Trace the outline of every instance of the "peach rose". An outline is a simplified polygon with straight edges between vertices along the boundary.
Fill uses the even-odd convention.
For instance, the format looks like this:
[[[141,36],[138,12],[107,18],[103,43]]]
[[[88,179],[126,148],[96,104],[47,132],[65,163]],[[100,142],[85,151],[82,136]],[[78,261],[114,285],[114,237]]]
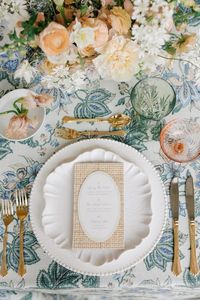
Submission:
[[[105,45],[105,44],[108,40],[108,28],[106,24],[101,20],[92,18],[88,18],[86,24],[87,22],[87,25],[93,28],[95,28],[95,41],[93,45],[94,49],[99,48]]]
[[[119,33],[120,35],[127,34],[131,26],[131,19],[127,11],[120,7],[114,7],[110,12],[109,20],[110,20],[111,25],[115,32]]]
[[[101,20],[93,18],[86,18],[82,24],[83,27],[89,27],[94,29],[94,43],[85,48],[81,50],[81,54],[85,56],[91,56],[95,54],[95,50],[104,46],[108,40],[109,34],[107,25]]]
[[[83,49],[79,50],[80,54],[85,57],[89,57],[94,55],[95,53],[95,51],[93,47],[92,46],[88,46]]]
[[[69,34],[66,28],[63,26],[55,22],[52,22],[40,33],[39,38],[39,45],[46,55],[53,56],[59,55],[60,54],[66,51],[69,47]]]
[[[37,124],[37,122],[33,121],[30,119],[25,115],[15,115],[17,116],[13,116],[10,120],[7,128],[5,134],[8,138],[15,139],[21,139],[25,138],[28,134],[28,129],[31,128],[36,128]]]

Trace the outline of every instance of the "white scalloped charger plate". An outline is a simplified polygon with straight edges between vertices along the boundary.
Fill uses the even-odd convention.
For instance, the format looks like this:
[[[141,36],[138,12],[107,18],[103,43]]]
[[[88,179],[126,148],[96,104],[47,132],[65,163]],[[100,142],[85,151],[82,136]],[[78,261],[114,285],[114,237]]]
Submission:
[[[81,154],[74,160],[57,167],[47,178],[44,187],[44,192],[45,206],[42,217],[42,221],[45,233],[54,240],[54,242],[62,248],[67,249],[71,249],[72,242],[73,190],[73,174],[74,164],[79,162],[122,162],[124,166],[124,222],[125,248],[124,250],[114,249],[87,249],[71,250],[80,260],[99,266],[118,258],[123,252],[136,247],[149,233],[149,225],[152,217],[151,206],[151,188],[146,174],[140,171],[140,169],[133,163],[127,162],[117,155],[112,152],[101,149],[94,149],[94,150]]]
[[[52,156],[44,165],[37,176],[33,186],[30,198],[30,214],[33,230],[41,246],[50,256],[53,259],[65,267],[75,272],[79,272],[83,274],[102,276],[109,275],[127,270],[141,261],[151,252],[158,242],[162,235],[164,228],[166,219],[167,207],[165,189],[159,176],[152,164],[141,154],[133,148],[119,142],[103,139],[92,139],[78,142],[65,147]],[[61,248],[45,233],[42,222],[42,214],[45,206],[45,202],[43,196],[43,188],[45,184],[47,176],[60,165],[72,161],[83,152],[90,151],[97,148],[101,148],[108,151],[114,152],[125,160],[134,163],[141,171],[147,175],[151,189],[152,196],[151,199],[151,203],[152,219],[149,226],[149,234],[133,249],[128,250],[123,253],[115,260],[98,266],[82,261],[77,257],[74,256],[73,252],[69,249]]]

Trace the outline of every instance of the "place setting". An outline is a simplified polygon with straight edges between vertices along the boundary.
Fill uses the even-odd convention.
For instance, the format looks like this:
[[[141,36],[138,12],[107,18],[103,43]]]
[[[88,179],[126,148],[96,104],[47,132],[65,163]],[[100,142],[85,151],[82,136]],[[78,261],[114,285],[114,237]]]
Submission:
[[[200,209],[200,122],[199,118],[200,104],[200,60],[199,1],[129,0],[54,0],[8,1],[2,0],[0,4],[0,160],[1,164],[0,187],[0,298],[19,299],[53,299],[58,297],[103,299],[121,297],[148,299],[182,298],[188,295],[194,299],[200,287],[199,257]]]
[[[128,270],[143,260],[156,246],[163,234],[168,214],[166,190],[159,175],[153,165],[137,150],[120,142],[105,138],[96,138],[96,136],[124,136],[129,125],[132,121],[131,117],[121,113],[116,113],[107,118],[77,118],[64,115],[61,120],[61,126],[55,129],[55,137],[66,140],[76,139],[82,136],[90,137],[88,139],[65,146],[48,159],[35,178],[29,198],[24,190],[16,190],[13,196],[14,204],[11,200],[2,202],[2,216],[5,228],[1,269],[1,276],[7,276],[6,255],[7,231],[15,213],[20,223],[20,246],[18,274],[23,277],[26,273],[23,249],[23,235],[24,231],[23,222],[29,213],[33,231],[41,247],[52,259],[68,269],[87,275],[106,276]],[[160,134],[161,151],[170,159],[179,162],[187,162],[196,157],[199,148],[197,139],[198,125],[184,119],[176,121],[172,120],[164,126]],[[173,221],[173,250],[172,273],[177,277],[181,272],[181,266],[179,254],[179,177],[173,177],[170,184],[169,195]],[[51,97],[45,94],[38,95],[28,90],[17,90],[6,95],[1,99],[13,99],[6,105],[12,105],[17,112],[21,109],[19,117],[23,114],[27,117],[32,104],[35,109],[40,109],[40,103],[37,99],[41,99],[42,108],[52,102]],[[195,230],[195,208],[194,189],[192,176],[188,172],[186,180],[186,202],[188,212],[191,250],[190,255],[190,272],[196,276],[199,271],[196,251]],[[92,130],[79,131],[74,128],[67,128],[68,124],[77,123],[107,123],[110,127],[110,131]],[[147,120],[153,112],[152,107],[158,116],[160,107],[155,102],[146,116]],[[138,85],[132,88],[132,100],[136,99],[135,89]],[[151,84],[156,85],[154,80],[146,85],[147,90],[151,88]],[[13,110],[5,110],[1,115],[13,113]],[[27,130],[23,138],[30,138]],[[5,129],[5,138],[8,131]],[[37,129],[32,134],[37,134]],[[170,112],[169,108],[165,114]],[[16,106],[18,102],[20,106]]]

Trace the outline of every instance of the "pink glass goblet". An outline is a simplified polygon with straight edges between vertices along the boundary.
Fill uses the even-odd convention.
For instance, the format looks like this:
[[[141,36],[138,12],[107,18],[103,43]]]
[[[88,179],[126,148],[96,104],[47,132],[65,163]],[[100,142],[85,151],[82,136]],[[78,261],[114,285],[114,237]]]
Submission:
[[[169,159],[179,163],[183,163],[191,161],[198,157],[200,153],[200,125],[196,121],[189,119],[185,118],[183,119],[175,119],[166,124],[162,130],[160,136],[160,142],[161,148],[164,153]]]

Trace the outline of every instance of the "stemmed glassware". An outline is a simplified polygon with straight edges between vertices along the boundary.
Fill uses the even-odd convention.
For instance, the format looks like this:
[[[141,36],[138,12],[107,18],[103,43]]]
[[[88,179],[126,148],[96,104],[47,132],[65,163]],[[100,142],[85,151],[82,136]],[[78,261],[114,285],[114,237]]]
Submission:
[[[163,152],[169,159],[179,163],[185,163],[193,160],[199,156],[200,152],[200,124],[194,120],[187,118],[181,119],[175,119],[166,124],[162,130],[160,136],[160,142],[161,148]]]

